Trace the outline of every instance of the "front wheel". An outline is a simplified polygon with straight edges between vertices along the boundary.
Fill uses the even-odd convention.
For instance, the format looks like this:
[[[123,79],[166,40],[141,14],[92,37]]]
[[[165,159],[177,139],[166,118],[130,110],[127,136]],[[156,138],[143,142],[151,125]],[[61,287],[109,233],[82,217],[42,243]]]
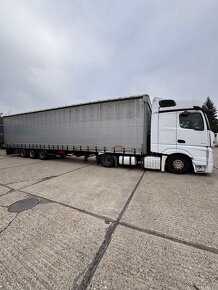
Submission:
[[[177,154],[170,156],[167,159],[167,168],[168,168],[170,172],[178,174],[183,174],[189,172],[191,169],[191,162],[189,158],[183,155],[175,155]]]

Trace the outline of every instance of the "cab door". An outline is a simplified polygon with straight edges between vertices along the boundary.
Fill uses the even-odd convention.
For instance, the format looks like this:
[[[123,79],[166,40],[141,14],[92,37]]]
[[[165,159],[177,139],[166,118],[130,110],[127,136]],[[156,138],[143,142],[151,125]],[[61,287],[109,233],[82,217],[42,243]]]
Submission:
[[[204,147],[206,148],[208,146],[207,129],[205,122],[204,117],[201,111],[180,111],[178,112],[177,113],[177,149],[185,148],[188,149],[188,147]]]

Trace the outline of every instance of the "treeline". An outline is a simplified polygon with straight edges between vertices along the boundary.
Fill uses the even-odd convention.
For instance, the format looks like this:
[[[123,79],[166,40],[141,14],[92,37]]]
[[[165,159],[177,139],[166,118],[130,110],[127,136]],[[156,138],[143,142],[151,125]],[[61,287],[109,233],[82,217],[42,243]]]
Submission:
[[[218,124],[217,113],[217,109],[214,103],[211,99],[212,98],[208,97],[207,98],[204,104],[208,109],[206,113],[210,124],[211,129],[214,133],[218,133]]]

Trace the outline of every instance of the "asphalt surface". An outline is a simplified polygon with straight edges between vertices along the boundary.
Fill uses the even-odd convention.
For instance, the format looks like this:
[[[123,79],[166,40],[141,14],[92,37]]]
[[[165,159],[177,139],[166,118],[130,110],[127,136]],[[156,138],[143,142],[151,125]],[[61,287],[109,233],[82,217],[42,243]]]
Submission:
[[[199,290],[218,289],[218,147],[214,151],[215,162],[213,174],[207,175],[175,175],[168,173],[145,171],[139,168],[120,167],[107,169],[98,165],[91,159],[86,163],[80,158],[51,159],[46,161],[23,159],[17,156],[5,156],[4,151],[0,150],[0,289],[61,289],[90,289],[144,289],[188,289]]]

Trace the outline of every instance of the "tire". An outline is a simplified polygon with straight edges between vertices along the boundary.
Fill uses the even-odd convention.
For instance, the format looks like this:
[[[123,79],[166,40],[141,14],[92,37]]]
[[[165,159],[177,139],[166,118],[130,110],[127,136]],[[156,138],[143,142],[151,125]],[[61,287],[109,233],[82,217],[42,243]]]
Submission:
[[[112,155],[108,154],[103,154],[100,158],[100,162],[103,167],[108,167],[106,168],[112,167],[116,166],[115,165],[114,159]]]
[[[189,172],[191,169],[191,162],[189,158],[183,155],[175,154],[176,155],[169,156],[167,159],[167,168],[168,168],[170,172],[177,174],[183,174]]]
[[[32,148],[29,152],[29,156],[32,160],[33,159],[37,158],[37,151],[33,149]]]
[[[23,149],[20,151],[20,155],[23,159],[24,158],[28,157],[27,150]]]
[[[46,150],[40,150],[38,154],[39,159],[42,160],[46,160],[48,158],[48,154]]]

